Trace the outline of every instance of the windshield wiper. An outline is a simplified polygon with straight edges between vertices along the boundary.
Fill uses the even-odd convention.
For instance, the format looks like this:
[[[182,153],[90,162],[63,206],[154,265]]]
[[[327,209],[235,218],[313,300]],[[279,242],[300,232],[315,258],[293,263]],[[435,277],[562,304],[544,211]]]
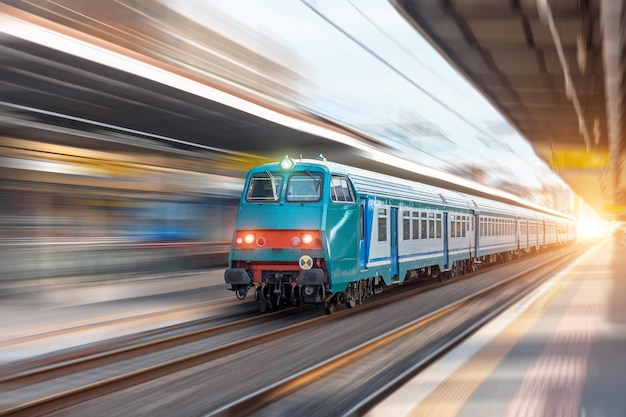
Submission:
[[[277,192],[278,182],[277,180],[269,170],[266,170],[266,173],[271,180],[272,190],[273,196],[273,200],[276,201],[278,200]]]
[[[321,182],[319,177],[314,176],[309,170],[304,170],[304,172],[314,180],[315,184],[315,190],[316,192],[319,191],[319,187]]]

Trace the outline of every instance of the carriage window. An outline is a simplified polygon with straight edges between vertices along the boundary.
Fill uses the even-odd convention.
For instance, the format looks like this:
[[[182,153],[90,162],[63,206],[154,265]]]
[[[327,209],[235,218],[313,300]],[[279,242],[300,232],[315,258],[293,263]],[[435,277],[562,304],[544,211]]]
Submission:
[[[412,212],[412,239],[415,240],[419,239],[419,213],[417,212]]]
[[[353,203],[354,199],[350,185],[349,181],[346,177],[333,176],[331,182],[331,201],[337,203]]]
[[[267,171],[268,172],[253,175],[250,180],[246,194],[246,201],[277,201],[281,194],[283,179],[282,175],[275,175]]]
[[[421,231],[420,238],[423,239],[427,239],[428,233],[427,222],[427,218],[426,220],[427,214],[425,213],[421,213]]]
[[[378,240],[379,242],[386,241],[387,239],[387,210],[385,209],[380,208],[379,210],[378,208]]]
[[[452,214],[450,223],[451,227],[450,232],[450,237],[454,238],[455,236],[456,238],[456,223],[454,219],[454,217]]]
[[[403,211],[403,223],[402,221],[403,229],[403,240],[410,240],[411,234],[410,226],[411,226],[410,212],[408,211]]]
[[[464,215],[462,218],[462,222],[461,227],[462,225],[461,232],[461,237],[466,237],[466,230],[468,226],[467,218]]]
[[[317,201],[321,198],[322,182],[322,174],[318,173],[312,173],[307,171],[304,173],[294,173],[289,178],[287,186],[287,193],[286,200],[293,202],[306,202]]]
[[[429,238],[432,239],[434,238],[435,234],[435,228],[434,213],[429,213]]]
[[[436,238],[441,238],[442,236],[442,216],[440,213],[436,215]]]

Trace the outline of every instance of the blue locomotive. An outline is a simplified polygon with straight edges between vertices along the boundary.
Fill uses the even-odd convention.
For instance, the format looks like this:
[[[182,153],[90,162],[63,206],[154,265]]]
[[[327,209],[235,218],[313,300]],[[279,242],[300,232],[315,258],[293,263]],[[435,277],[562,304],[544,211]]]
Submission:
[[[321,156],[316,159],[295,160],[286,157],[279,162],[255,167],[248,173],[235,224],[228,268],[225,272],[225,281],[241,300],[252,289],[261,312],[271,311],[287,305],[318,304],[330,315],[339,303],[354,307],[386,287],[419,277],[449,278],[475,269],[483,263],[506,261],[525,253],[567,243],[575,239],[575,225],[572,218],[547,211],[539,211],[330,162]]]

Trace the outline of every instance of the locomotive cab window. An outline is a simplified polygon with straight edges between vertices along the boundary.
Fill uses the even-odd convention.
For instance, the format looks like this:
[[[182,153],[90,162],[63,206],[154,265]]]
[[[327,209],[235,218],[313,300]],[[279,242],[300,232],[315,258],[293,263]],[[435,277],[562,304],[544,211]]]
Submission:
[[[293,174],[288,178],[286,200],[290,202],[311,202],[320,200],[322,188],[322,174],[305,171],[306,172]]]
[[[278,201],[281,194],[283,179],[281,175],[272,174],[271,172],[267,171],[268,172],[253,175],[250,180],[246,194],[246,201]]]
[[[347,203],[351,204],[354,203],[354,199],[351,187],[349,181],[346,177],[333,176],[331,180],[331,201],[335,203]]]

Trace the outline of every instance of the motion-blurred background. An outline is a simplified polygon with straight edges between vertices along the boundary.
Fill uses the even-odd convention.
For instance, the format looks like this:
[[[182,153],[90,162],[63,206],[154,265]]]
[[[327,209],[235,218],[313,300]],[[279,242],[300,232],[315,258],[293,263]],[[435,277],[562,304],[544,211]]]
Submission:
[[[580,218],[580,234],[603,232],[604,224],[596,214],[599,207],[619,207],[619,202],[583,200],[563,179],[566,168],[591,169],[596,189],[607,188],[597,170],[607,170],[608,152],[589,152],[595,162],[588,167],[571,152],[552,166],[526,141],[524,124],[514,123],[516,113],[501,113],[506,106],[474,88],[457,65],[453,65],[423,37],[404,2],[356,1],[224,1],[174,0],[150,1],[8,0],[0,6],[0,294],[9,295],[26,287],[190,271],[225,263],[245,171],[256,164],[288,156],[311,158],[321,154],[332,160],[444,186],[512,196]],[[529,28],[545,35],[535,38],[536,45],[546,44],[547,77],[566,95],[557,59],[558,49],[535,11],[526,17]],[[448,8],[471,22],[472,15],[459,3]],[[526,69],[505,69],[496,62],[494,72],[507,76]],[[580,11],[576,19],[598,18],[596,9]],[[497,32],[490,37],[515,42],[514,35]],[[574,114],[573,104],[552,103]],[[491,40],[480,37],[477,41],[486,50]],[[591,120],[586,127],[601,129]]]

